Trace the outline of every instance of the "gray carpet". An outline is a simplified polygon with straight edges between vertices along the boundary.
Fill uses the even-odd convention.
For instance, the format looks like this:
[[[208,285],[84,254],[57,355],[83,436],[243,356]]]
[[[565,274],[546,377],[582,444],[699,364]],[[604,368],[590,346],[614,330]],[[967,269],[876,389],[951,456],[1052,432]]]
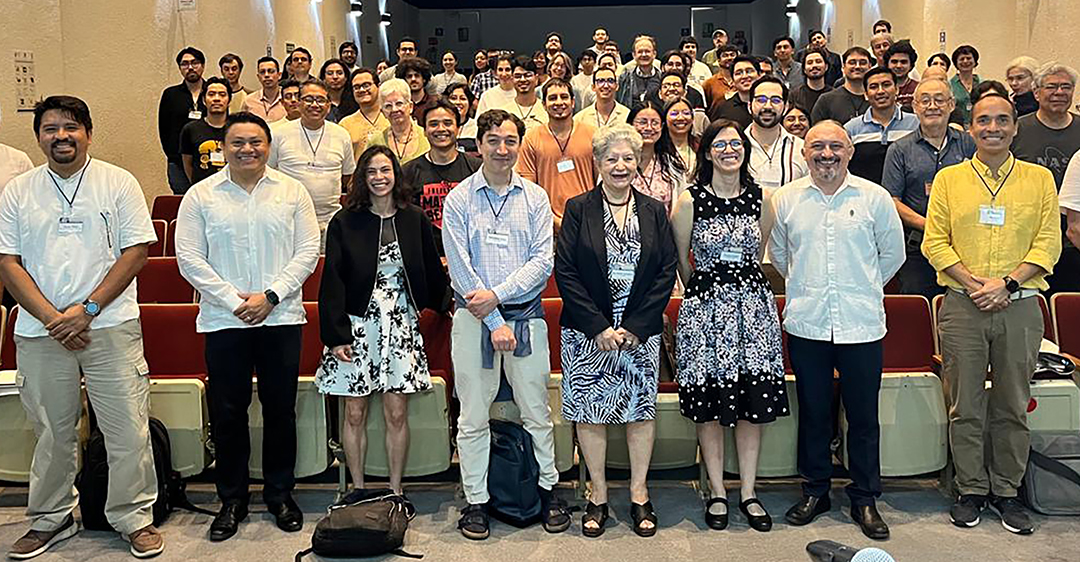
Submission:
[[[758,493],[778,523],[772,532],[764,534],[750,530],[735,507],[731,528],[719,532],[706,529],[702,516],[702,503],[688,482],[653,482],[652,498],[660,518],[660,532],[650,540],[637,537],[627,526],[629,501],[625,486],[612,487],[611,502],[614,518],[600,539],[586,539],[580,535],[580,512],[575,515],[572,529],[563,535],[548,535],[539,527],[519,530],[494,521],[491,538],[483,542],[467,541],[455,530],[461,501],[455,495],[455,486],[448,484],[406,486],[419,511],[406,539],[406,551],[423,554],[426,561],[587,561],[626,560],[634,562],[669,561],[808,561],[804,546],[811,540],[829,539],[859,547],[871,546],[847,516],[846,499],[838,487],[833,491],[834,510],[807,527],[795,528],[782,523],[783,511],[799,497],[798,486],[790,482],[760,484]],[[899,562],[989,562],[993,561],[1074,562],[1080,559],[1080,518],[1037,518],[1037,533],[1021,538],[1004,530],[995,514],[988,512],[977,529],[959,529],[948,523],[948,502],[928,480],[889,481],[879,507],[892,530],[892,539],[872,545],[888,550]],[[253,511],[236,536],[223,543],[210,543],[206,538],[210,517],[177,511],[162,528],[168,547],[157,560],[183,562],[202,560],[249,562],[286,562],[309,543],[311,530],[335,495],[332,485],[307,483],[298,488],[296,497],[306,516],[304,530],[293,535],[279,531],[261,504],[253,503]],[[83,561],[132,560],[125,545],[115,534],[85,531],[36,559],[43,561]],[[4,549],[28,528],[23,511],[26,499],[26,487],[0,488],[0,546]],[[209,506],[213,500],[212,487],[198,483],[189,492],[194,502]],[[572,489],[560,488],[561,495],[574,502]],[[736,506],[737,492],[729,497]]]

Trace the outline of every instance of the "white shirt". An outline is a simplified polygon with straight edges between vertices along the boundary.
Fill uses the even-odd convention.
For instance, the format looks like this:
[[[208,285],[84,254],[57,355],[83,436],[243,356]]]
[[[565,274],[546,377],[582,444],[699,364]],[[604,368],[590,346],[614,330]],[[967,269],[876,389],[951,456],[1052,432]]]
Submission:
[[[1059,195],[1059,206],[1064,209],[1080,212],[1080,150],[1071,157],[1064,175]]]
[[[512,88],[509,90],[504,90],[498,85],[487,90],[481,95],[476,114],[478,116],[490,109],[500,108],[508,103],[512,103],[516,97],[516,89]]]
[[[591,125],[599,131],[616,124],[626,124],[631,109],[615,101],[615,106],[605,121],[601,116],[594,103],[584,108],[574,116],[575,123],[586,123]]]
[[[351,137],[347,130],[335,123],[327,122],[319,130],[309,131],[302,126],[301,119],[282,122],[272,129],[273,136],[268,165],[301,182],[310,194],[320,227],[325,229],[333,215],[341,208],[340,199],[342,192],[342,175],[352,175],[356,167],[356,159],[353,154]]]
[[[122,250],[136,245],[154,243],[156,238],[142,189],[132,174],[114,165],[92,158],[82,170],[65,179],[51,172],[45,164],[10,181],[0,196],[0,253],[20,256],[24,267],[47,300],[60,312],[71,306],[84,302],[101,282],[120,256]],[[115,300],[102,308],[100,315],[92,320],[91,329],[108,328],[139,317],[136,283],[134,279]],[[30,314],[19,314],[15,329],[15,334],[25,337],[43,337],[49,334],[40,321]]]
[[[699,86],[703,84],[707,80],[713,76],[713,74],[708,65],[699,60],[695,60],[692,66],[688,77],[690,82]]]
[[[2,190],[9,181],[15,177],[34,168],[31,160],[26,153],[12,147],[0,143],[0,190]]]
[[[744,130],[751,144],[749,169],[751,174],[760,186],[767,189],[774,190],[789,182],[809,175],[809,170],[803,155],[803,140],[787,132],[782,126],[778,124],[780,135],[769,150],[765,150],[761,144],[751,135],[752,125]]]
[[[772,263],[786,279],[786,303],[784,309],[784,329],[790,334],[803,338],[845,344],[872,342],[883,338],[886,332],[883,286],[897,273],[905,259],[905,247],[902,225],[890,195],[883,187],[849,173],[840,189],[832,197],[824,195],[808,176],[782,186],[771,196],[777,218],[768,246]]]
[[[301,183],[269,167],[250,194],[231,180],[229,165],[193,186],[185,195],[179,208],[176,226],[176,253],[181,274],[200,294],[200,310],[196,323],[197,332],[202,333],[226,329],[251,327],[232,313],[244,302],[238,293],[261,293],[270,288],[281,300],[260,326],[304,324],[306,320],[301,300],[301,286],[315,268],[319,255],[320,233],[311,198]]]

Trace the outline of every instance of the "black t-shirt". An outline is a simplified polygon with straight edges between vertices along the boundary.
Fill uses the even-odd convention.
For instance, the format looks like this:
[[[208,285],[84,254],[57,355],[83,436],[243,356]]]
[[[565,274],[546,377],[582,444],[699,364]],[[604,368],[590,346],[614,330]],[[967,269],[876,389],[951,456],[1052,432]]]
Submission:
[[[815,90],[811,88],[805,83],[791,90],[790,99],[793,104],[806,112],[808,117],[819,97],[825,93],[833,89],[830,85],[824,84],[822,90]]]
[[[1061,130],[1050,129],[1037,119],[1037,114],[1030,114],[1019,119],[1017,132],[1011,147],[1014,156],[1020,160],[1041,165],[1052,171],[1057,189],[1060,190],[1064,175],[1069,162],[1074,153],[1080,148],[1080,118],[1074,116],[1069,126]]]
[[[192,176],[191,181],[193,185],[222,169],[226,165],[223,151],[225,131],[224,127],[219,128],[211,126],[203,119],[186,124],[181,131],[180,138],[180,154],[191,156],[192,160]]]
[[[718,108],[713,114],[709,116],[711,121],[719,119],[728,119],[738,123],[743,130],[752,123],[752,117],[749,111],[748,104],[742,101],[738,94],[729,98],[722,104]]]
[[[440,255],[444,255],[441,230],[444,199],[451,189],[463,180],[477,171],[481,165],[481,160],[472,156],[460,153],[452,163],[445,165],[435,165],[424,155],[411,161],[404,166],[403,173],[405,184],[413,193],[413,202],[422,209],[435,228],[435,236]]]
[[[839,87],[820,96],[811,111],[810,120],[812,125],[828,119],[835,120],[842,125],[855,116],[863,114],[869,107],[869,103],[863,94],[853,94],[843,87]]]

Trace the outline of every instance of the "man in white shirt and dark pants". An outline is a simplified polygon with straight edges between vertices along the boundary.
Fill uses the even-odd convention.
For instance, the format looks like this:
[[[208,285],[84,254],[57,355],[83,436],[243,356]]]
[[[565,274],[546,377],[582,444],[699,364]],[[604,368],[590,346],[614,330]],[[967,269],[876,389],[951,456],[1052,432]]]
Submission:
[[[11,559],[30,559],[79,531],[72,514],[78,502],[74,482],[78,466],[76,423],[81,412],[80,379],[84,384],[104,438],[109,461],[108,490],[104,513],[107,520],[131,545],[130,552],[141,559],[163,552],[164,540],[152,524],[157,485],[148,426],[149,389],[134,278],[146,261],[149,244],[157,241],[141,188],[130,172],[87,156],[93,129],[89,109],[83,101],[69,96],[49,96],[34,109],[34,129],[48,163],[10,181],[0,197],[0,276],[22,309],[14,330],[19,371],[16,381],[24,408],[38,438],[31,469],[27,514],[32,519],[31,528],[8,552]]]
[[[851,502],[851,516],[867,537],[886,540],[890,531],[876,509],[875,500],[881,494],[878,403],[883,361],[882,340],[886,332],[883,287],[897,272],[906,258],[902,225],[888,192],[883,187],[848,173],[848,165],[855,148],[841,125],[833,120],[816,124],[806,135],[804,153],[811,175],[782,186],[772,197],[777,220],[768,246],[774,267],[786,278],[787,297],[783,318],[791,361],[796,377],[799,403],[798,462],[804,497],[785,513],[791,525],[806,525],[831,508],[829,494],[832,471],[833,403],[834,368],[840,372],[841,395],[849,427],[847,442],[852,483],[846,489]]]
[[[225,168],[192,187],[180,205],[177,222],[176,251],[181,274],[196,288],[201,298],[196,330],[206,334],[206,365],[210,380],[209,400],[216,457],[217,491],[223,505],[210,528],[210,541],[229,539],[247,514],[250,445],[247,413],[251,398],[253,371],[259,374],[258,392],[265,424],[263,447],[264,499],[279,528],[292,532],[301,530],[303,517],[293,498],[296,433],[295,407],[303,325],[306,321],[301,299],[301,286],[315,268],[319,252],[319,227],[309,192],[300,182],[266,166],[271,140],[270,128],[261,118],[248,112],[228,117],[225,127]]]

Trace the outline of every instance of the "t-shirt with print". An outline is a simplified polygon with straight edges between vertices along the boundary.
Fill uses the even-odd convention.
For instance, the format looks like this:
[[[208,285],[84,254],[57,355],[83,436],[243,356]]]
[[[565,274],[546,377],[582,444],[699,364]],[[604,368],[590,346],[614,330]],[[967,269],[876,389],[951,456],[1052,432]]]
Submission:
[[[1063,129],[1051,129],[1038,120],[1036,112],[1018,119],[1017,131],[1010,149],[1017,159],[1047,167],[1054,177],[1056,187],[1060,193],[1065,172],[1072,157],[1080,148],[1080,119],[1073,115],[1070,124]],[[1072,247],[1072,243],[1065,234],[1067,227],[1066,216],[1062,215],[1061,223],[1064,247]]]
[[[436,242],[440,255],[444,255],[441,233],[443,209],[443,202],[448,193],[460,182],[477,171],[482,163],[480,159],[466,154],[459,154],[452,163],[441,165],[432,163],[426,155],[416,158],[405,165],[402,170],[406,187],[412,190],[414,203],[421,208],[434,226]]]
[[[222,169],[226,164],[223,151],[225,132],[225,127],[213,127],[204,120],[197,120],[186,124],[181,131],[180,144],[181,155],[191,156],[192,162],[192,176],[191,181],[193,185]]]

